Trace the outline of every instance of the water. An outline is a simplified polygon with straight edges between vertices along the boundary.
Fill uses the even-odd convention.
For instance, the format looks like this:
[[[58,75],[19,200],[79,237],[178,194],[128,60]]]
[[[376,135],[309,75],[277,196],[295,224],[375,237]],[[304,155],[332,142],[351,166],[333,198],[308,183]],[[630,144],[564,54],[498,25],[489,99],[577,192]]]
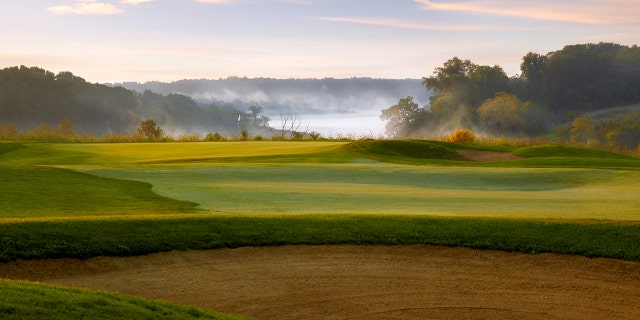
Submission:
[[[300,115],[296,117],[296,121],[300,123],[298,130],[310,132],[314,131],[320,133],[324,137],[344,137],[355,138],[370,137],[374,138],[384,135],[384,127],[385,123],[381,121],[378,114],[334,114],[312,115]],[[273,117],[269,124],[272,128],[278,128],[282,127],[282,122],[279,118]]]

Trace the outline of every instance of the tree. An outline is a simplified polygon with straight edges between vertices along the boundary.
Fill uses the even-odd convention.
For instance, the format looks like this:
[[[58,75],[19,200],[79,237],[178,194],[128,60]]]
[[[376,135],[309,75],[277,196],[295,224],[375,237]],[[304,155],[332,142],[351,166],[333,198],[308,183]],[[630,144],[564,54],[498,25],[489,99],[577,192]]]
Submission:
[[[419,107],[418,104],[413,101],[413,97],[409,96],[400,100],[397,104],[392,106],[387,109],[381,111],[380,119],[388,122],[385,126],[386,134],[392,137],[406,137],[417,131],[421,127],[420,119],[423,117],[420,115],[426,111],[424,109]]]
[[[142,139],[150,141],[156,141],[162,139],[164,136],[164,132],[156,123],[154,119],[148,119],[141,122],[140,126],[138,129],[138,133]]]
[[[532,99],[535,97],[546,100],[546,79],[548,71],[546,69],[547,57],[536,53],[530,52],[523,57],[523,60],[520,66],[521,76],[524,82],[524,94],[527,98]]]
[[[591,122],[587,117],[579,117],[574,120],[570,131],[571,133],[570,140],[571,138],[571,143],[580,145],[586,143],[587,140],[593,136],[594,126]]]
[[[247,115],[248,122],[250,127],[255,127],[253,128],[268,126],[268,122],[270,121],[270,118],[263,115],[262,114],[263,110],[262,107],[253,105],[248,108],[249,109],[249,113]]]
[[[428,89],[433,91],[433,97],[437,98],[438,96],[447,91],[465,91],[468,84],[468,76],[478,67],[469,60],[462,60],[457,57],[455,57],[443,63],[443,66],[435,69],[433,74],[431,77],[423,78],[423,83]]]
[[[71,138],[75,136],[74,127],[72,122],[66,117],[64,117],[59,124],[58,128],[60,135],[64,138]]]
[[[502,92],[508,90],[509,82],[509,78],[501,67],[496,65],[492,67],[488,66],[479,66],[469,73],[468,77],[470,84],[469,105],[475,108],[479,106],[484,100],[493,97],[498,92]]]
[[[480,119],[480,123],[494,132],[514,134],[522,132],[525,125],[525,121],[526,105],[514,95],[504,92],[500,92],[495,94],[494,98],[486,100],[477,111]]]

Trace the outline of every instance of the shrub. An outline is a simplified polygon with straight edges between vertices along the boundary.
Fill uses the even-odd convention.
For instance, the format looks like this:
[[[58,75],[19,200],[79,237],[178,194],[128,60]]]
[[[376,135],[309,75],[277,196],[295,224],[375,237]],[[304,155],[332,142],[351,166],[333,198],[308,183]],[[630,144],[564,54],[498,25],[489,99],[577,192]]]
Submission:
[[[474,134],[471,131],[467,129],[457,129],[456,131],[452,133],[448,139],[449,142],[467,144],[475,142],[476,139]]]
[[[209,133],[208,133],[204,139],[204,141],[209,141],[207,142],[216,141],[222,141],[227,140],[217,132],[215,134]]]
[[[321,138],[321,134],[319,132],[313,131],[309,133],[310,138],[315,141]]]
[[[246,130],[242,130],[241,133],[240,140],[243,141],[248,141],[249,139],[249,134],[248,130],[244,129]]]

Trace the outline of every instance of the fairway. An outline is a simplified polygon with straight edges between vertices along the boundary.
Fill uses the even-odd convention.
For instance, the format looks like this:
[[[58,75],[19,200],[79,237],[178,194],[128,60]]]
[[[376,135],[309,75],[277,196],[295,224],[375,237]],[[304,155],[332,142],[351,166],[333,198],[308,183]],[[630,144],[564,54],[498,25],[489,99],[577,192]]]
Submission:
[[[361,213],[390,214],[419,214],[452,216],[551,219],[589,219],[640,220],[640,200],[637,195],[640,172],[593,169],[474,168],[460,167],[420,167],[378,163],[369,164],[259,165],[158,166],[97,169],[85,169],[84,172],[104,177],[142,181],[152,184],[155,192],[166,197],[200,204],[198,208],[207,212],[226,213],[270,214],[277,213],[289,214],[314,213],[356,214]]]
[[[628,169],[553,167],[523,167],[522,163],[559,161],[568,159],[564,149],[561,157],[543,157],[512,161],[502,161],[491,167],[477,166],[478,162],[466,161],[448,161],[446,166],[433,164],[413,165],[372,160],[348,152],[343,142],[262,141],[258,142],[112,144],[31,144],[0,154],[0,171],[7,179],[18,174],[39,176],[64,188],[63,180],[83,188],[56,190],[59,199],[56,205],[41,196],[34,207],[21,204],[27,197],[14,196],[21,201],[4,203],[2,218],[38,218],[62,215],[76,216],[99,215],[139,215],[144,213],[291,214],[397,214],[520,219],[591,219],[640,221],[640,170]],[[10,195],[23,187],[33,189],[33,183],[25,179],[13,178],[12,187],[3,192]],[[42,165],[85,173],[84,183],[71,182],[72,171],[57,169],[42,174]],[[412,161],[421,161],[434,152],[431,145],[420,157],[404,157]],[[404,154],[415,153],[420,144],[412,143]],[[105,203],[93,210],[83,205],[97,201]],[[132,201],[132,190],[138,190],[138,200]],[[68,205],[75,198],[80,199],[79,205]],[[155,206],[153,202],[154,197],[165,202]],[[153,193],[143,195],[147,184]],[[575,163],[596,157],[576,158]],[[51,194],[51,190],[42,190],[43,195]],[[528,153],[542,153],[538,148]],[[139,186],[127,181],[143,182]]]

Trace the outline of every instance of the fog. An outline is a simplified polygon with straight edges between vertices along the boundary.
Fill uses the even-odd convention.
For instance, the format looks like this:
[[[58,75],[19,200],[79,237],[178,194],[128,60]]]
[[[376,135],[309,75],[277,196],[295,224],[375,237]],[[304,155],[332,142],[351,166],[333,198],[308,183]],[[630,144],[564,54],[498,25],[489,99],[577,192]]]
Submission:
[[[346,136],[353,137],[372,136],[376,137],[384,134],[384,124],[379,117],[381,111],[397,103],[399,99],[410,96],[422,106],[428,102],[429,93],[423,85],[421,79],[383,79],[361,78],[339,79],[328,78],[324,79],[275,79],[259,78],[253,79],[232,77],[218,80],[184,80],[168,83],[157,82],[137,83],[126,82],[118,84],[132,90],[140,91],[149,90],[161,94],[180,93],[191,97],[203,105],[214,103],[231,104],[237,109],[247,111],[250,106],[258,106],[262,108],[263,114],[271,119],[270,126],[277,129],[282,126],[282,120],[288,115],[292,115],[300,125],[299,131],[316,131],[325,136]]]

